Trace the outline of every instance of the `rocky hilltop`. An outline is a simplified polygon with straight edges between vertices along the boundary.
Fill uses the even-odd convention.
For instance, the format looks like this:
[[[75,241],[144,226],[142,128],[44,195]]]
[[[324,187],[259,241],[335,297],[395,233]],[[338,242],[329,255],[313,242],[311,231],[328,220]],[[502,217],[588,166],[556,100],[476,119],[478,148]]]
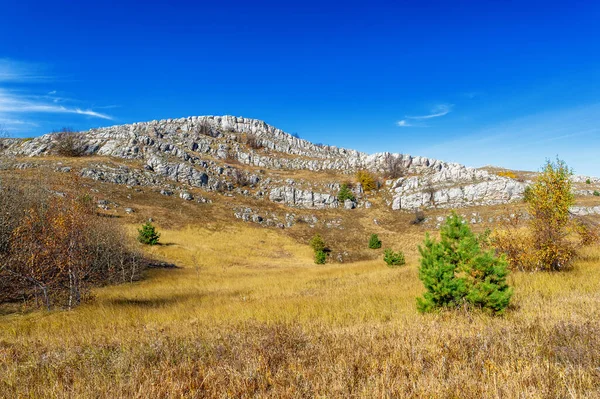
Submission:
[[[140,167],[113,167],[100,163],[84,168],[80,174],[88,178],[119,184],[153,186],[170,185],[182,191],[188,186],[221,193],[235,193],[262,198],[289,206],[314,209],[325,208],[369,206],[359,185],[353,186],[357,200],[339,204],[337,197],[341,181],[312,181],[308,179],[281,178],[271,172],[284,171],[332,172],[348,175],[348,181],[357,170],[366,170],[383,177],[385,201],[394,210],[412,210],[426,208],[455,208],[469,206],[501,204],[521,199],[526,183],[483,170],[423,157],[388,152],[372,154],[326,145],[318,145],[291,135],[260,120],[231,116],[200,116],[138,123],[94,129],[78,134],[75,144],[79,153],[137,161]],[[29,140],[12,140],[5,145],[4,154],[20,157],[37,157],[55,154],[60,145],[61,135],[48,134]]]

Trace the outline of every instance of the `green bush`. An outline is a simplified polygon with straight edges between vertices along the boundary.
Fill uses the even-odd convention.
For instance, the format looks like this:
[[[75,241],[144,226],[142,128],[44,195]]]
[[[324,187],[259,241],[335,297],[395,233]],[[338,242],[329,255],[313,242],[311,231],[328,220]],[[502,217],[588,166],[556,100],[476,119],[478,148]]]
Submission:
[[[314,251],[315,261],[316,264],[326,264],[326,245],[324,240],[319,234],[315,234],[308,243]]]
[[[595,196],[600,196],[600,192],[596,190],[593,192],[594,197]]]
[[[417,299],[418,311],[425,312],[440,308],[454,308],[464,305],[482,309],[494,314],[501,314],[508,305],[512,294],[512,290],[505,281],[508,274],[506,259],[497,257],[493,250],[483,251],[480,244],[480,238],[473,233],[462,217],[454,213],[446,219],[441,229],[441,241],[437,242],[426,235],[423,247],[418,247],[421,255],[419,277],[427,290],[423,297]]]
[[[383,259],[386,263],[388,266],[392,267],[401,266],[405,264],[405,259],[404,255],[401,251],[397,252],[395,252],[390,249],[386,249],[384,253],[384,255]]]
[[[370,249],[377,249],[381,248],[382,244],[381,240],[378,238],[377,234],[371,234],[368,245]]]
[[[340,189],[338,193],[338,201],[343,202],[348,199],[352,201],[355,201],[355,197],[348,184],[347,183],[343,183],[340,188]]]
[[[586,180],[586,184],[591,184],[591,180],[589,178]]]
[[[316,252],[325,250],[325,243],[323,239],[319,234],[315,234],[311,239],[309,242],[309,244],[314,251]]]
[[[326,253],[322,250],[318,251],[315,251],[315,264],[325,264],[326,262]]]
[[[159,239],[160,235],[156,230],[156,229],[151,222],[148,222],[143,225],[141,229],[138,229],[138,241],[143,244],[150,245],[154,245],[158,244]]]

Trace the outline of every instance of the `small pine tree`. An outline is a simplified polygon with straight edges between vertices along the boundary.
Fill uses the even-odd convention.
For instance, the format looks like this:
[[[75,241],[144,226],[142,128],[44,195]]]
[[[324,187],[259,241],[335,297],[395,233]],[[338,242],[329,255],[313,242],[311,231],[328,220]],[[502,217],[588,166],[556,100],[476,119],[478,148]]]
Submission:
[[[384,255],[383,259],[389,267],[393,267],[400,266],[404,265],[406,263],[405,260],[404,254],[400,251],[399,252],[395,252],[390,249],[386,249],[384,253]]]
[[[160,235],[156,230],[156,229],[151,222],[148,222],[143,225],[141,229],[138,229],[138,241],[143,244],[150,245],[154,245],[158,244],[159,239]]]
[[[496,257],[493,250],[485,251],[481,249],[479,237],[474,234],[463,218],[453,213],[446,221],[441,229],[441,241],[437,242],[426,235],[423,247],[418,247],[421,255],[419,277],[427,290],[423,297],[417,299],[418,311],[427,312],[439,308],[453,308],[465,304],[496,314],[502,313],[508,305],[513,292],[506,282],[508,271],[505,259]]]
[[[315,251],[315,264],[325,264],[326,262],[326,253],[322,250],[318,250],[320,251]]]
[[[355,201],[355,197],[348,184],[347,183],[343,183],[340,187],[340,189],[338,193],[338,201],[343,202],[348,199],[352,201]]]
[[[316,264],[325,264],[327,255],[326,250],[326,245],[324,240],[319,234],[315,234],[311,239],[309,243],[314,252],[314,259]]]
[[[381,240],[378,238],[377,234],[371,234],[369,241],[368,246],[370,249],[377,249],[381,248],[382,244]]]
[[[324,241],[320,234],[315,234],[308,243],[315,252],[324,251],[326,246]]]

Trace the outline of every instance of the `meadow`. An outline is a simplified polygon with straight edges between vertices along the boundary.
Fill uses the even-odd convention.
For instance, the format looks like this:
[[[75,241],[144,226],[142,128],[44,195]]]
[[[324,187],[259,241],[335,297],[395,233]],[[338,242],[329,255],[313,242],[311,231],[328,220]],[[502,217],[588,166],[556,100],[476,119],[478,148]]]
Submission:
[[[196,397],[340,397],[539,398],[588,398],[600,397],[600,247],[585,248],[571,271],[551,273],[512,273],[509,280],[516,290],[511,307],[502,318],[461,311],[422,315],[416,311],[415,298],[422,293],[416,246],[422,234],[398,235],[393,247],[406,251],[407,266],[391,269],[381,260],[314,265],[310,246],[275,230],[255,228],[238,222],[225,225],[160,227],[162,245],[144,248],[150,256],[176,264],[178,269],[150,269],[142,281],[94,290],[94,300],[72,311],[13,313],[0,315],[0,397],[113,397],[163,398]]]

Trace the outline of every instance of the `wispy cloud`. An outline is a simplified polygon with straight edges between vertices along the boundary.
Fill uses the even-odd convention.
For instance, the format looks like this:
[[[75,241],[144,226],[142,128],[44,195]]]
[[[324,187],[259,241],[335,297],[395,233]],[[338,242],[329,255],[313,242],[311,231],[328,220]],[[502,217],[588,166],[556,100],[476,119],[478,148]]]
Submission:
[[[467,134],[447,135],[448,139],[440,140],[438,136],[434,142],[424,143],[417,153],[435,158],[458,162],[473,166],[492,165],[518,169],[537,170],[544,160],[558,155],[562,158],[579,173],[600,176],[600,170],[598,166],[597,155],[600,150],[600,103],[577,107],[552,110],[505,121]]]
[[[52,79],[43,65],[14,60],[7,58],[0,58],[0,83],[18,83],[47,80]]]
[[[423,121],[444,116],[451,112],[453,105],[451,104],[439,104],[432,109],[429,114],[424,115],[412,116],[406,115],[404,119],[401,120],[396,123],[398,127],[426,127],[428,126],[421,123],[415,123],[411,121],[420,122],[418,121]]]
[[[57,105],[54,101],[48,102],[41,100],[36,96],[29,96],[20,94],[12,93],[8,91],[0,89],[0,114],[13,114],[17,113],[21,114],[34,113],[74,114],[84,115],[103,119],[112,120],[111,116],[88,109],[84,109],[77,107],[70,107],[61,105]]]
[[[452,104],[439,104],[431,110],[429,114],[418,116],[405,116],[406,119],[419,120],[425,120],[444,116],[451,112]]]
[[[24,62],[6,58],[0,58],[0,121],[7,129],[21,132],[35,130],[31,127],[40,127],[42,115],[79,115],[90,118],[95,118],[113,121],[113,117],[104,112],[98,112],[99,107],[82,106],[83,102],[62,94],[60,90],[44,88],[44,90],[38,89],[50,83],[54,85],[60,83],[48,71],[46,65]]]

